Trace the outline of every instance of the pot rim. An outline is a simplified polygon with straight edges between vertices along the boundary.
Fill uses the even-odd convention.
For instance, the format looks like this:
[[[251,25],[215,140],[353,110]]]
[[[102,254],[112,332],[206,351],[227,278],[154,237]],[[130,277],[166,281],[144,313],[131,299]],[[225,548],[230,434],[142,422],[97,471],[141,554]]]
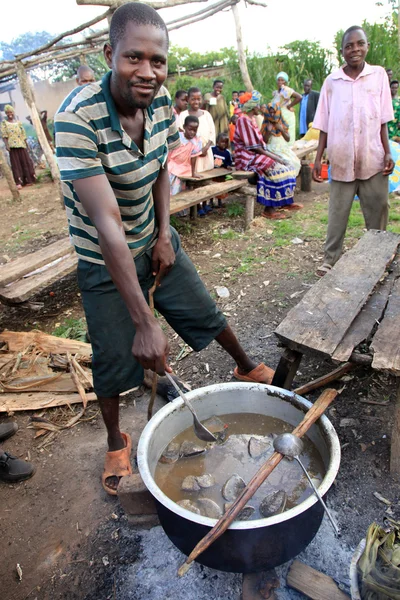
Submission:
[[[154,498],[174,513],[191,521],[211,528],[217,523],[218,519],[201,516],[181,507],[164,494],[155,481],[149,469],[147,458],[149,444],[155,428],[159,426],[164,419],[172,413],[176,411],[188,410],[180,397],[166,405],[157,412],[146,425],[140,437],[137,450],[137,459],[139,471],[144,483]],[[214,384],[193,390],[185,394],[195,405],[196,399],[215,392],[219,387],[226,391],[241,389],[265,391],[267,389],[270,396],[278,397],[283,400],[288,401],[296,407],[307,412],[312,406],[311,402],[291,391],[265,384],[241,382],[231,382],[227,383]],[[326,416],[322,415],[317,422],[320,426],[322,431],[329,440],[330,464],[318,490],[322,497],[329,490],[333,483],[339,470],[341,455],[341,451],[339,439],[333,425]],[[313,493],[306,500],[292,508],[280,514],[266,518],[246,521],[234,521],[228,529],[241,530],[254,529],[278,524],[293,518],[307,510],[319,500]]]

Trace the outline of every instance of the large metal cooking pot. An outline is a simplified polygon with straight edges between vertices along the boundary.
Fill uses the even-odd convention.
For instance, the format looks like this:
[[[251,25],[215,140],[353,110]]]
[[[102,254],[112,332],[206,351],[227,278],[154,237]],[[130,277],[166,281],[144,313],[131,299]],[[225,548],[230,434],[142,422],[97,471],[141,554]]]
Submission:
[[[198,562],[212,568],[230,572],[250,573],[273,568],[289,560],[298,554],[312,541],[320,526],[323,516],[323,509],[314,494],[299,505],[281,514],[263,519],[234,522],[226,532],[199,557]],[[178,398],[157,412],[145,427],[140,438],[137,453],[139,470],[144,483],[155,499],[160,522],[168,537],[187,556],[201,538],[215,525],[216,520],[195,514],[181,507],[167,497],[156,484],[153,477],[158,460],[168,443],[177,435],[193,423],[191,414]],[[188,393],[189,398],[195,406],[199,419],[204,420],[212,416],[233,413],[257,413],[282,419],[295,427],[312,405],[309,401],[289,391],[267,385],[235,382],[208,386]],[[340,444],[335,430],[326,416],[322,416],[307,434],[319,450],[326,469],[326,474],[319,488],[322,497],[326,494],[336,477],[340,463]]]

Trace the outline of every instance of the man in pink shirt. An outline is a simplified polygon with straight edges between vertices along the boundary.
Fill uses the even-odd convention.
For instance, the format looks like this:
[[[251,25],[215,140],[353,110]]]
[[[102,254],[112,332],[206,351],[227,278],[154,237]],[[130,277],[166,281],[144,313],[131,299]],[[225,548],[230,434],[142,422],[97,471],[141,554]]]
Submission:
[[[321,162],[324,151],[327,147],[331,170],[331,182],[327,236],[324,249],[324,263],[316,273],[321,277],[328,272],[340,257],[352,203],[356,194],[358,194],[367,229],[386,229],[388,218],[388,176],[393,172],[394,164],[390,151],[387,124],[394,118],[389,84],[386,72],[382,67],[370,65],[364,61],[370,47],[364,30],[358,26],[353,26],[344,33],[342,40],[342,54],[346,64],[327,77],[322,88],[313,127],[320,130],[319,144],[313,172],[313,179],[317,182],[321,182]]]

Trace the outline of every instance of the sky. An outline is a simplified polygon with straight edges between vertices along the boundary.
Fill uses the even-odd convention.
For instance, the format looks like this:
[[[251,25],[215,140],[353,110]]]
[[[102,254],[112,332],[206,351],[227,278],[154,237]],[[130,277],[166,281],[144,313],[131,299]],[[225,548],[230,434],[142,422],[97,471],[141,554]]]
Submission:
[[[375,23],[382,20],[387,9],[387,0],[381,0],[385,7],[378,7],[376,0],[264,0],[268,7],[264,8],[250,5],[246,7],[242,1],[239,6],[244,43],[250,51],[265,54],[269,48],[274,51],[285,44],[295,40],[304,39],[321,42],[324,47],[332,47],[334,35],[340,29],[359,24],[365,19]],[[9,42],[22,33],[46,30],[55,35],[71,29],[105,11],[105,7],[87,6],[78,6],[74,0],[12,0],[12,18],[3,17],[0,21],[0,41]],[[230,13],[219,13],[206,20],[171,32],[171,44],[185,46],[196,52],[216,50],[236,45],[236,41],[233,17]],[[204,7],[206,3],[196,3],[192,6],[185,5],[165,10],[160,13],[166,21],[197,11]]]

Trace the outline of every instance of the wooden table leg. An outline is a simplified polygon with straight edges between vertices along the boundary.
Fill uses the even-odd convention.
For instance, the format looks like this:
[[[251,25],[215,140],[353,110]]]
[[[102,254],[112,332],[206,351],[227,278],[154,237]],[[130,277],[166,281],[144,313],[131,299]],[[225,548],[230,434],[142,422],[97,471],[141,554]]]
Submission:
[[[247,230],[250,226],[250,225],[254,218],[254,195],[251,195],[247,194],[245,198],[246,202],[245,211],[245,230]]]
[[[394,420],[391,438],[391,445],[390,468],[390,473],[398,479],[400,476],[400,377],[397,377],[397,397],[394,415]]]
[[[302,354],[299,352],[286,348],[280,360],[273,379],[272,381],[272,385],[286,389],[291,389],[293,380],[295,376],[301,360]]]
[[[197,205],[195,205],[190,207],[190,219],[194,220],[197,219]]]
[[[309,162],[308,160],[302,160],[301,163],[301,191],[304,192],[311,192],[312,190],[311,181],[312,183],[312,173]]]

